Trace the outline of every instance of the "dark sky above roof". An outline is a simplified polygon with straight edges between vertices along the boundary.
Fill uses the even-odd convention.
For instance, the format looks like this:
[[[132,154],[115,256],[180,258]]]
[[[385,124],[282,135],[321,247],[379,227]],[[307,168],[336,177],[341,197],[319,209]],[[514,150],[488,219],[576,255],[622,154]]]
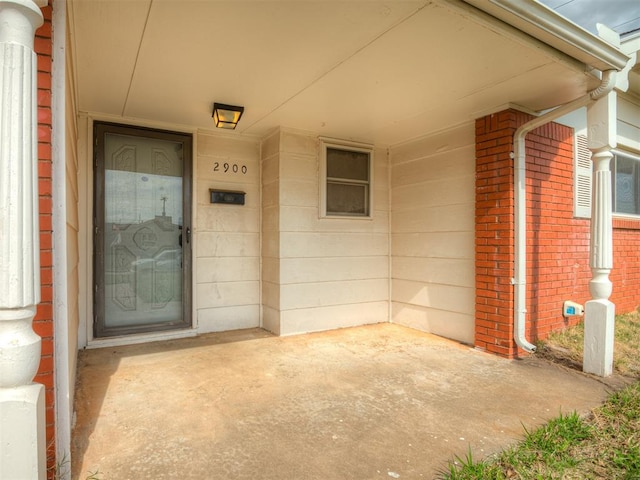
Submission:
[[[538,0],[542,3],[553,9],[558,13],[594,34],[597,34],[596,23],[602,23],[616,31],[621,35],[640,29],[640,0]]]

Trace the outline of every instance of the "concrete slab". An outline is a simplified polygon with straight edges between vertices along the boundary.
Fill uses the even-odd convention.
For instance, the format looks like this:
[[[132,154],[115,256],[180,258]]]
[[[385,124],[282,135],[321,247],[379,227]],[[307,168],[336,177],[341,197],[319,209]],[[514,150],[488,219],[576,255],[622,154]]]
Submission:
[[[509,361],[440,338],[389,323],[293,337],[274,337],[261,330],[236,331],[167,342],[85,351],[80,354],[76,399],[77,421],[73,434],[73,478],[84,479],[89,471],[99,471],[103,480],[152,479],[337,479],[434,478],[455,455],[464,455],[470,448],[477,457],[495,452],[522,437],[523,426],[532,427],[562,412],[585,412],[605,399],[608,386],[599,380],[537,359]]]

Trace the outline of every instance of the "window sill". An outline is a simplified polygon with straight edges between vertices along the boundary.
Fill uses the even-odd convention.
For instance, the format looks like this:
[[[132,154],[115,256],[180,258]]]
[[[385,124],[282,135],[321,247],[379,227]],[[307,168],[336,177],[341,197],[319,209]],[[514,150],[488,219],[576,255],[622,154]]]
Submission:
[[[366,216],[344,215],[321,215],[319,218],[322,220],[332,220],[336,219],[341,220],[373,220],[373,216]]]
[[[640,230],[640,217],[618,217],[614,216],[612,220],[612,225],[614,229],[635,230]]]

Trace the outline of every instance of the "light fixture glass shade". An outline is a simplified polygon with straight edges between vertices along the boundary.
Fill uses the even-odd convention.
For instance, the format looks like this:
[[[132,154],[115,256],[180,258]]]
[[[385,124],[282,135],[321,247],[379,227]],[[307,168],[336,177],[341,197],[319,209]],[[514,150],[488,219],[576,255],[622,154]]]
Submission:
[[[244,111],[244,107],[229,105],[218,103],[214,103],[213,112],[212,117],[213,115],[215,126],[218,128],[231,129],[235,129]]]

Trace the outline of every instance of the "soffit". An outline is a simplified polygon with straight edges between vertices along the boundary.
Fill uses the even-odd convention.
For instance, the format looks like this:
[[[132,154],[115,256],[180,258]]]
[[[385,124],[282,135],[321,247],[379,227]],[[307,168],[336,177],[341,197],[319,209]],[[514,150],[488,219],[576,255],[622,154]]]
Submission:
[[[550,8],[536,1],[524,2],[520,0],[464,0],[468,3],[505,22],[559,50],[599,70],[620,69],[624,67],[628,59],[619,49],[555,12]]]
[[[246,106],[245,114],[235,134],[265,135],[277,126],[295,127],[327,136],[392,145],[469,120],[513,102],[531,110],[542,110],[584,94],[593,79],[541,48],[501,35],[499,26],[490,28],[470,14],[448,7],[446,2],[215,2],[170,0],[107,1],[70,0],[70,16],[79,110],[211,130],[211,105],[215,101]]]

